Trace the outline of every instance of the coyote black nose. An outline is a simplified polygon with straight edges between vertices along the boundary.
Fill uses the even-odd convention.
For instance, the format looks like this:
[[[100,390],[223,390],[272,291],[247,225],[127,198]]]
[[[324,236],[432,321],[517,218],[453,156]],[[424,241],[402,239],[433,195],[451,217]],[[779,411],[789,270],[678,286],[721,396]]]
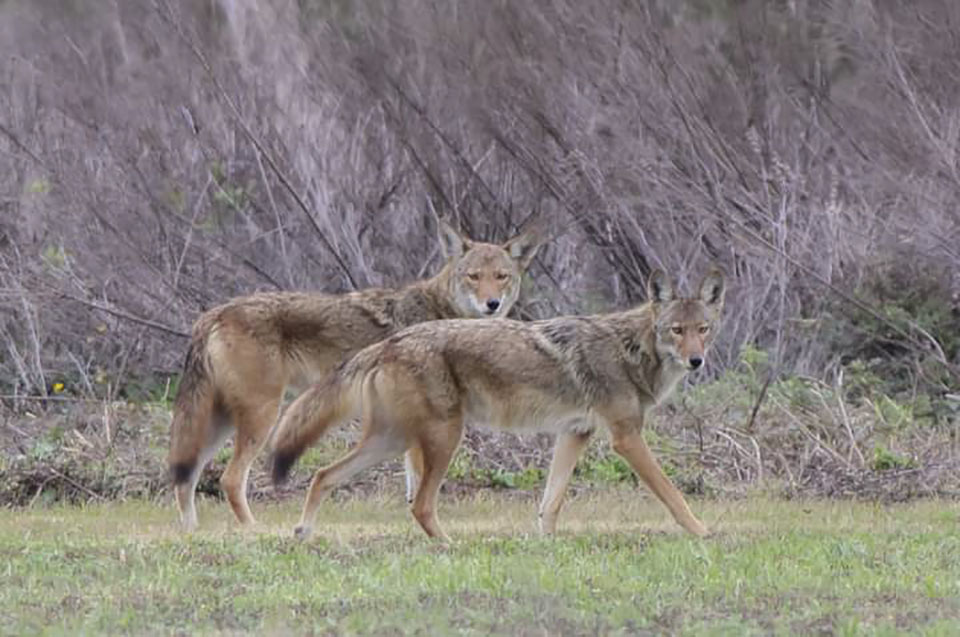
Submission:
[[[486,303],[488,310],[492,312],[496,311],[500,306],[500,301],[497,299],[489,299]]]
[[[699,368],[703,362],[703,358],[699,356],[694,356],[689,359],[689,362],[692,368],[695,369]]]

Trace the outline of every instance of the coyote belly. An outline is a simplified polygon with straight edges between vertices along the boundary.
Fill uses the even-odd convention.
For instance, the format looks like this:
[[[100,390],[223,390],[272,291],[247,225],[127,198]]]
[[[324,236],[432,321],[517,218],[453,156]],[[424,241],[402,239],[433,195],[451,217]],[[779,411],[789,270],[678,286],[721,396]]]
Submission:
[[[365,349],[293,403],[279,423],[274,441],[274,480],[283,480],[294,462],[326,429],[362,409],[363,439],[345,457],[316,473],[305,503],[298,534],[309,535],[321,498],[340,482],[374,464],[406,451],[421,458],[423,473],[412,507],[414,516],[428,535],[444,537],[436,516],[436,497],[443,477],[467,425],[482,423],[515,430],[554,430],[558,436],[540,512],[542,531],[552,532],[575,464],[595,428],[605,427],[610,432],[614,450],[624,458],[685,529],[700,536],[707,532],[655,460],[641,433],[648,411],[672,392],[685,373],[701,367],[723,307],[724,278],[717,270],[704,277],[696,297],[677,298],[662,271],[651,275],[648,303],[630,311],[587,317],[566,317],[537,322],[445,320],[414,326]]]
[[[472,242],[441,222],[442,237],[449,261],[435,277],[398,289],[372,289],[341,295],[291,293],[268,293],[239,298],[207,311],[196,321],[174,407],[169,462],[182,524],[189,530],[197,525],[194,494],[201,470],[231,433],[235,438],[234,454],[220,480],[237,519],[242,523],[254,522],[245,494],[250,467],[276,421],[285,388],[314,382],[334,368],[342,359],[409,326],[438,319],[506,316],[518,297],[522,274],[540,245],[530,234],[522,234],[502,245]]]

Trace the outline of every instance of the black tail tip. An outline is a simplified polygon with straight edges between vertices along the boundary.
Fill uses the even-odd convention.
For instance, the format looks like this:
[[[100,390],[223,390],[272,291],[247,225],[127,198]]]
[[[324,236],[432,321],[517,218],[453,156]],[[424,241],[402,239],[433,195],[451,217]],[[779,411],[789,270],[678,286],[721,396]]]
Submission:
[[[194,470],[195,463],[189,462],[170,463],[170,471],[174,484],[179,485],[186,483],[190,480]]]
[[[290,471],[297,459],[299,454],[279,452],[273,456],[272,471],[272,478],[275,485],[281,485],[288,479]]]

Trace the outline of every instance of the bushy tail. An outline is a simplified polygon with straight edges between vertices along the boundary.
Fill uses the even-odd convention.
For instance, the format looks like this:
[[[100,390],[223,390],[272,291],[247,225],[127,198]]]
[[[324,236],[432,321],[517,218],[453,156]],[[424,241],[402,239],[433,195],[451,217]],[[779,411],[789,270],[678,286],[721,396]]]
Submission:
[[[173,482],[178,485],[188,482],[196,469],[200,454],[212,435],[212,430],[217,426],[215,420],[222,419],[222,407],[218,405],[207,353],[208,329],[199,324],[194,333],[184,362],[183,371],[174,404],[171,428],[171,437],[168,461]]]
[[[365,373],[355,368],[351,372],[338,371],[331,374],[321,383],[313,386],[298,397],[285,412],[273,433],[272,452],[272,476],[275,484],[281,484],[286,480],[292,467],[300,456],[330,428],[356,415],[359,407],[361,390]]]

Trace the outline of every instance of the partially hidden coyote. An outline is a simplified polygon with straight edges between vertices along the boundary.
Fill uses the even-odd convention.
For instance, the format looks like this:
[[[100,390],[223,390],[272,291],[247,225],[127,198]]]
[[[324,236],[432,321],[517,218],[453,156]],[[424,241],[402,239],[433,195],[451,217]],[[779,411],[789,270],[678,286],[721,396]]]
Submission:
[[[649,302],[629,311],[585,317],[572,316],[527,323],[510,320],[442,321],[415,326],[365,349],[292,403],[278,425],[273,442],[273,474],[275,482],[283,482],[295,460],[330,427],[361,412],[362,440],[345,457],[315,473],[295,534],[302,537],[310,536],[320,502],[336,485],[368,467],[407,451],[419,469],[421,483],[412,503],[412,513],[428,536],[446,538],[436,518],[436,494],[468,424],[490,424],[517,431],[553,430],[558,435],[540,510],[541,532],[553,533],[564,494],[577,460],[593,432],[601,423],[610,433],[614,450],[623,456],[684,529],[701,536],[707,529],[691,512],[682,495],[663,472],[641,434],[651,408],[668,396],[688,371],[700,368],[722,311],[725,287],[723,274],[715,269],[704,277],[695,298],[676,298],[663,271],[653,272],[648,284]]]
[[[195,491],[202,468],[232,433],[236,435],[233,456],[219,481],[239,522],[245,525],[254,521],[246,497],[247,479],[252,463],[277,420],[285,386],[303,387],[322,378],[344,358],[413,324],[440,319],[506,316],[518,297],[522,275],[540,246],[536,231],[524,232],[502,245],[471,241],[440,220],[440,236],[449,261],[435,277],[397,289],[371,289],[340,295],[328,295],[286,292],[257,294],[238,298],[203,313],[195,322],[174,407],[168,460],[182,525],[187,530],[196,528]]]

